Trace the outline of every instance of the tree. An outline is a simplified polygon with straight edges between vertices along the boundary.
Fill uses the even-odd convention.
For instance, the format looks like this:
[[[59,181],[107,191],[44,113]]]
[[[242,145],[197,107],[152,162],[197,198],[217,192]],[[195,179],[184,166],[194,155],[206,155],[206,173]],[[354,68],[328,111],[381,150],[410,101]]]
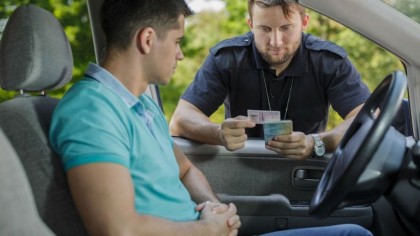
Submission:
[[[398,9],[398,10],[407,15],[414,20],[419,23],[420,23],[420,2],[417,0],[397,0],[399,1],[393,0],[385,0],[383,1],[394,8]]]
[[[225,9],[220,12],[201,12],[187,19],[187,24],[185,36],[182,46],[185,57],[178,65],[177,71],[169,85],[160,88],[166,118],[169,121],[181,95],[189,83],[193,80],[195,73],[203,62],[211,47],[221,40],[249,31],[246,21],[248,16],[247,7],[247,1],[239,0],[228,0]],[[307,32],[336,43],[346,49],[350,58],[361,74],[364,81],[372,91],[385,76],[393,70],[397,69],[404,70],[398,58],[363,37],[341,25],[312,11],[308,11],[311,20]],[[70,42],[72,48],[74,60],[73,80],[66,87],[49,95],[59,97],[71,87],[73,83],[81,78],[88,62],[95,62],[93,42],[89,22],[86,0],[2,0],[0,4],[0,36],[2,31],[1,26],[16,7],[22,4],[33,3],[53,13],[63,25]],[[417,16],[416,20],[420,22],[420,7],[416,0],[403,0],[399,1],[387,0],[385,1],[413,16]],[[221,122],[224,118],[223,105],[211,118],[212,121]],[[330,113],[329,128],[333,127],[342,119],[334,112]],[[6,92],[0,89],[0,102],[13,96],[15,92]]]
[[[161,90],[164,103],[164,108],[167,120],[170,120],[180,96],[187,86],[192,80],[196,71],[204,60],[210,47],[221,40],[247,32],[249,29],[246,22],[248,16],[247,7],[247,1],[237,0],[226,1],[226,9],[221,12],[204,12],[193,16],[187,27],[186,39],[183,45],[183,48],[186,59],[182,62],[180,62],[174,78],[168,87],[162,87]],[[310,17],[310,21],[309,26],[306,32],[327,40],[334,42],[347,50],[350,59],[361,74],[363,80],[372,91],[385,76],[395,69],[403,70],[402,64],[398,58],[365,38],[338,23],[315,12],[308,10]],[[330,110],[328,129],[334,127],[342,120],[336,112]],[[222,122],[224,118],[224,110],[222,105],[218,110],[210,119],[214,122]]]
[[[395,70],[404,70],[403,65],[399,59],[394,55],[355,32],[332,20],[312,11],[308,11],[311,19],[307,31],[314,35],[318,36],[324,39],[329,40],[343,47],[347,51],[348,56],[359,72],[361,74],[363,82],[367,84],[370,90],[373,91],[376,87],[385,77],[388,74]],[[330,113],[328,125],[328,130],[334,127],[343,120],[336,112],[330,109]]]

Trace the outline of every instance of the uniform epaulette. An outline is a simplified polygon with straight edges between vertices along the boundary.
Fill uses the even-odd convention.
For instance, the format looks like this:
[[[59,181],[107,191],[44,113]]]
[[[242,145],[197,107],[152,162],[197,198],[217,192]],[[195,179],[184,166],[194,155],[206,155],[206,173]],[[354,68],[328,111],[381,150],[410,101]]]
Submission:
[[[347,53],[345,49],[329,41],[327,41],[323,40],[311,35],[307,35],[307,37],[304,44],[307,49],[318,51],[325,50],[333,53],[338,55],[343,58],[347,57]]]
[[[228,39],[222,41],[210,49],[210,51],[214,54],[216,54],[219,50],[223,48],[234,47],[248,46],[251,45],[253,38],[253,36],[251,32],[248,32],[248,33],[238,36]]]

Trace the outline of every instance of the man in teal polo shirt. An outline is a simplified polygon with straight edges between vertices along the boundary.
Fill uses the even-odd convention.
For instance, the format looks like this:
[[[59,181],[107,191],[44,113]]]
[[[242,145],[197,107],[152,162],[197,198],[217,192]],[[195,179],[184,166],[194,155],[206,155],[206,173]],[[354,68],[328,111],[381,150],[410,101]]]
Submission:
[[[78,210],[89,233],[93,235],[236,235],[240,222],[233,204],[226,205],[219,202],[202,173],[193,165],[173,142],[165,119],[158,105],[148,96],[144,94],[149,84],[167,84],[175,71],[177,62],[184,57],[179,44],[184,36],[184,17],[194,14],[183,0],[123,0],[119,1],[105,0],[101,10],[101,22],[107,41],[107,49],[101,65],[90,64],[83,79],[72,87],[62,99],[54,112],[50,132],[51,145],[61,158],[67,174],[70,188]]]
[[[168,84],[178,61],[184,58],[180,45],[184,32],[184,18],[192,14],[184,0],[105,0],[101,9],[101,20],[106,39],[107,48],[101,65],[90,64],[83,79],[73,86],[62,99],[54,112],[50,130],[50,143],[61,158],[68,177],[69,185],[77,208],[90,235],[196,235],[233,236],[237,234],[241,223],[234,204],[225,205],[219,202],[204,176],[186,157],[173,141],[161,110],[151,98],[144,94],[149,84]],[[303,234],[308,235],[366,235],[364,230],[354,225],[339,226],[276,232],[275,235]]]

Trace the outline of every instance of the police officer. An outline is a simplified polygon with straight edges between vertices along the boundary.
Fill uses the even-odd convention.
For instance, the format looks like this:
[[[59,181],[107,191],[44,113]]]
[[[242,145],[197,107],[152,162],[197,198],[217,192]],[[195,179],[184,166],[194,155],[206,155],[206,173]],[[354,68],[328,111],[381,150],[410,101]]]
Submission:
[[[332,43],[304,33],[310,19],[302,6],[284,1],[248,0],[249,17],[248,22],[251,32],[221,42],[212,48],[204,63],[197,73],[194,80],[183,94],[170,123],[171,131],[173,135],[186,137],[193,140],[211,144],[224,145],[229,151],[243,148],[248,137],[262,137],[262,128],[244,117],[248,110],[267,110],[280,111],[281,119],[293,120],[293,132],[288,135],[279,135],[266,144],[266,148],[290,158],[304,159],[312,155],[321,156],[327,151],[332,151],[337,146],[348,126],[370,94],[368,88],[361,80],[360,75],[350,61],[344,49]],[[345,120],[332,130],[325,132],[330,105]],[[221,125],[210,122],[208,118],[224,102],[226,119]]]

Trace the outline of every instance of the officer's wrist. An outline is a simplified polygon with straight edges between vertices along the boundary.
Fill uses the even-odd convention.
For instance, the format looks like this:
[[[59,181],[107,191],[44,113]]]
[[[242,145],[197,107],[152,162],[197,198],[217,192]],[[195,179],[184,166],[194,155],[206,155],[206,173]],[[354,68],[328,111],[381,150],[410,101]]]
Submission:
[[[321,138],[320,138],[318,134],[311,134],[311,137],[312,135],[314,145],[313,146],[313,157],[318,158],[324,156],[326,150],[325,145],[325,144]]]
[[[217,128],[216,132],[217,134],[216,136],[218,137],[216,137],[218,141],[219,145],[227,147],[226,146],[226,142],[223,135],[223,130],[221,125]]]

